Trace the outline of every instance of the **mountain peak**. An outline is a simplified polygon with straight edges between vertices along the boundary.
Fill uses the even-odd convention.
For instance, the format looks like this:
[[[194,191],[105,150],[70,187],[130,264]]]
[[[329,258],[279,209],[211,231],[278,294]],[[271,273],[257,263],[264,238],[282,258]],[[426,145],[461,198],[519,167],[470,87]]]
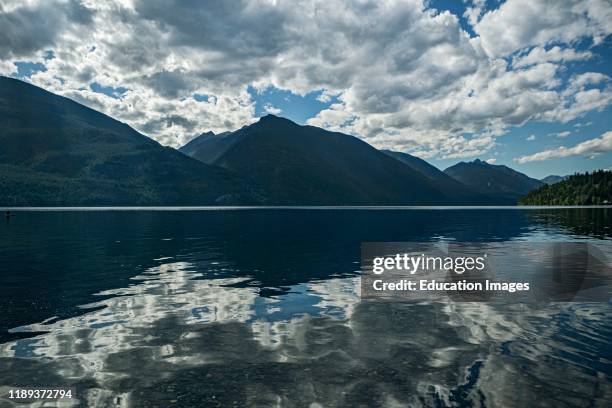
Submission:
[[[273,120],[282,119],[282,118],[276,115],[268,113],[260,118],[260,121],[265,120]]]
[[[444,172],[458,181],[472,188],[481,193],[494,196],[502,200],[507,204],[515,204],[518,199],[534,189],[540,187],[543,183],[524,174],[510,168],[504,165],[493,165],[479,159],[469,162],[462,162],[448,168]]]
[[[207,131],[192,139],[184,145],[179,148],[178,150],[188,155],[197,150],[201,144],[209,140],[213,139],[213,140],[227,132],[217,135],[212,131]]]
[[[297,124],[289,119],[271,114],[267,114],[267,115],[261,117],[257,123],[277,124],[281,124],[281,123],[297,125]]]

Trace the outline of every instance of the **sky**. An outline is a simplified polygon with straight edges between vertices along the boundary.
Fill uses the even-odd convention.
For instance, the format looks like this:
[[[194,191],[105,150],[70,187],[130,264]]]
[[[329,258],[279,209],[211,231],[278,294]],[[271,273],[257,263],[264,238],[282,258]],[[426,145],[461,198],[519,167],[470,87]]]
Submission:
[[[167,0],[1,0],[0,5],[0,74],[18,78],[78,101],[126,123],[163,144],[177,147],[206,131],[235,130],[269,113],[307,124],[354,135],[379,148],[397,150],[422,157],[442,169],[461,161],[480,159],[509,166],[537,178],[612,167],[612,3],[608,0],[449,0],[445,1],[399,0],[247,0],[225,1]]]

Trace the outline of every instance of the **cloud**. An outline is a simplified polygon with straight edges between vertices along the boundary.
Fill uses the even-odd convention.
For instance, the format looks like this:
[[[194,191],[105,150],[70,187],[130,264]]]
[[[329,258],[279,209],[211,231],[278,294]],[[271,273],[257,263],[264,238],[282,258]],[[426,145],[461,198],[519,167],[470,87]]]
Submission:
[[[0,4],[0,58],[17,58],[30,55],[44,48],[55,45],[58,38],[63,32],[70,32],[92,22],[92,14],[90,10],[77,1],[73,0],[65,1],[58,1],[54,0],[34,2],[21,2],[7,0],[6,4]]]
[[[570,48],[562,48],[558,46],[555,46],[547,50],[541,47],[534,47],[529,53],[525,55],[513,58],[512,66],[516,68],[547,62],[561,62],[580,61],[589,59],[593,57],[593,52],[587,51],[579,52]]]
[[[528,141],[532,141],[536,140],[536,136],[533,134],[532,134],[525,139]]]
[[[466,11],[464,13],[464,17],[469,21],[471,25],[475,25],[478,21],[483,13],[486,5],[486,0],[474,0],[471,2],[471,6],[466,7]]]
[[[0,75],[9,76],[17,72],[17,68],[12,62],[8,61],[4,61],[0,60]]]
[[[267,113],[275,115],[280,115],[278,114],[282,113],[282,109],[277,108],[272,105],[269,103],[268,103],[264,105],[264,111]]]
[[[323,90],[316,98],[316,100],[322,103],[329,103],[332,99],[333,97],[337,96],[327,90]]]
[[[552,136],[560,138],[564,138],[570,135],[571,133],[571,131],[563,131],[561,132],[549,133],[548,136]]]
[[[575,122],[574,127],[579,128],[587,127],[592,125],[594,123],[591,121],[587,121],[589,122],[583,122],[576,123]]]
[[[495,164],[497,160],[496,158],[490,158],[486,160],[486,163],[491,164]]]
[[[562,146],[554,149],[546,150],[530,155],[520,157],[514,160],[521,164],[536,161],[542,161],[556,158],[560,158],[579,155],[591,157],[599,154],[611,152],[612,150],[612,131],[607,131],[598,138],[590,139],[570,148]]]
[[[236,2],[200,2],[172,0],[118,0],[102,2],[67,0],[4,1],[0,13],[0,73],[14,74],[14,62],[20,60],[43,63],[46,69],[27,78],[30,82],[98,109],[131,125],[164,144],[177,146],[207,128],[217,132],[236,129],[255,120],[255,102],[247,90],[274,87],[301,95],[318,91],[317,101],[331,105],[307,121],[311,124],[356,135],[376,146],[409,151],[424,157],[467,157],[485,154],[508,129],[534,120],[565,123],[612,104],[610,80],[605,74],[583,70],[572,76],[562,64],[596,57],[595,51],[577,51],[574,46],[581,40],[600,41],[611,32],[610,5],[604,1],[562,2],[510,0],[493,10],[485,10],[485,1],[473,1],[468,12],[476,37],[465,32],[458,17],[447,11],[435,12],[420,0],[364,0],[348,3],[338,0],[240,0]],[[104,88],[128,90],[113,97],[90,90],[93,82]],[[54,58],[44,59],[46,50],[53,50]],[[196,100],[193,95],[207,95]]]
[[[552,43],[574,44],[581,38],[589,38],[596,44],[602,42],[604,38],[612,32],[612,11],[609,3],[605,0],[543,0],[539,1],[527,0],[511,0],[504,3],[497,9],[486,12],[474,26],[474,30],[480,37],[482,45],[489,56],[494,57],[505,56],[530,46],[542,46]]]

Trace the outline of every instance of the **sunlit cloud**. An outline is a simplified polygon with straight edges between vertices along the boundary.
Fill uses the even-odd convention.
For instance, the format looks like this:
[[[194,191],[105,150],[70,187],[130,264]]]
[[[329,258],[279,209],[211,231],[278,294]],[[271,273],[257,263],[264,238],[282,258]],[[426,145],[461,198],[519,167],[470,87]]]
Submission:
[[[536,161],[541,161],[558,158],[582,155],[580,156],[594,157],[595,155],[612,152],[612,131],[608,131],[601,135],[600,137],[587,140],[572,147],[559,146],[558,148],[546,150],[530,155],[519,157],[514,160],[519,163],[524,163]]]

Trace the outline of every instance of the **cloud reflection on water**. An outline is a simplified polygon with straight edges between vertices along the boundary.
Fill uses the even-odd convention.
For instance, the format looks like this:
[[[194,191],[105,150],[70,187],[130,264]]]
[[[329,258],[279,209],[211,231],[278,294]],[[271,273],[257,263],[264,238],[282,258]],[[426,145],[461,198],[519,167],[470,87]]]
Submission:
[[[285,294],[262,298],[260,288],[248,285],[248,278],[205,279],[190,262],[167,262],[147,270],[126,287],[98,293],[105,299],[85,306],[92,309],[86,314],[45,324],[33,324],[17,330],[48,332],[33,338],[17,340],[0,345],[0,385],[59,385],[76,387],[80,401],[89,406],[274,406],[399,406],[468,405],[478,406],[577,405],[611,406],[610,360],[600,358],[612,339],[612,321],[607,304],[494,305],[482,303],[399,303],[359,301],[359,277],[318,280],[291,286]]]

